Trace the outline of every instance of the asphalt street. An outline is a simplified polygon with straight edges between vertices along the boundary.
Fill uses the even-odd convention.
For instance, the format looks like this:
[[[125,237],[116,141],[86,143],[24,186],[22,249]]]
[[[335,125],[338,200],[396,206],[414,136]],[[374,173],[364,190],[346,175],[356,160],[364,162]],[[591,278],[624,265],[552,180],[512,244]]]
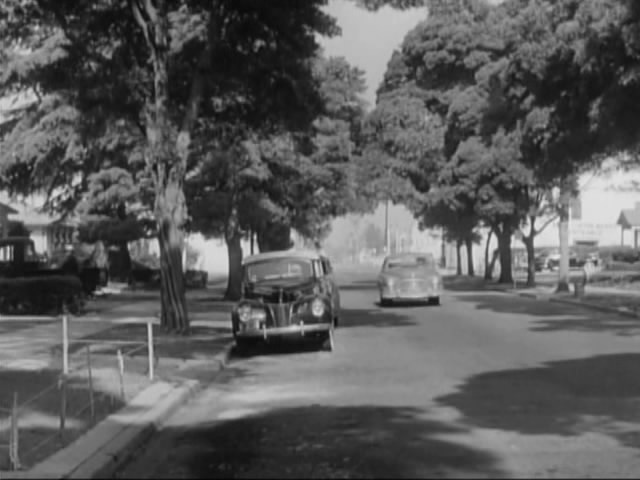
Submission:
[[[374,273],[362,272],[341,277],[343,313],[336,335],[336,350],[331,353],[299,348],[264,350],[249,358],[235,358],[216,383],[179,411],[118,476],[122,478],[511,478],[584,478],[589,477],[638,478],[640,471],[640,324],[633,319],[489,291],[470,291],[459,285],[444,292],[441,306],[378,307]]]

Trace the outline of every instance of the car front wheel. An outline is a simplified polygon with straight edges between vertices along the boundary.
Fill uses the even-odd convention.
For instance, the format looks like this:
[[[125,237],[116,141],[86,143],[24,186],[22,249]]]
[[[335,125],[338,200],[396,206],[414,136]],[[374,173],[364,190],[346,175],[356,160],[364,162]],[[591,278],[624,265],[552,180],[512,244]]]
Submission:
[[[323,351],[332,352],[335,350],[335,344],[334,333],[333,329],[330,329],[324,337],[322,341],[321,348]]]

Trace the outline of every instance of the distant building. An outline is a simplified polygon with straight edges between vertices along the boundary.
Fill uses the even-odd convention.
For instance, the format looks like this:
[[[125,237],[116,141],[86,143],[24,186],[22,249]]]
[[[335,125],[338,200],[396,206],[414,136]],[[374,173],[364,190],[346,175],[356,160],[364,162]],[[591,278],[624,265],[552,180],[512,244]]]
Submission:
[[[36,252],[51,255],[72,245],[74,241],[74,235],[77,229],[75,224],[70,221],[63,221],[58,217],[52,216],[41,212],[35,201],[36,197],[31,198],[31,202],[24,202],[12,201],[6,196],[0,195],[0,225],[1,235],[5,237],[8,230],[9,222],[14,221],[22,222],[30,232],[30,236],[34,241]]]

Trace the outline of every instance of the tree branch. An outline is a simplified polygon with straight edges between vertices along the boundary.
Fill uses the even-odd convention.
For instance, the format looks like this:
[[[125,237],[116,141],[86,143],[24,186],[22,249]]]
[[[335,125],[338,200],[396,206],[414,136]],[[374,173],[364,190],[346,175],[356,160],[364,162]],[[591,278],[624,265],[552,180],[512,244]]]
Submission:
[[[141,7],[138,2],[138,0],[129,0],[129,4],[131,8],[135,21],[136,21],[141,29],[144,36],[147,44],[152,50],[155,49],[155,44],[149,32],[148,24],[145,20],[142,13]]]
[[[158,21],[158,15],[157,10],[154,6],[151,0],[143,0],[144,2],[144,7],[147,14],[149,18],[151,23],[154,24]]]
[[[205,78],[212,68],[212,56],[215,45],[220,36],[220,27],[219,20],[220,16],[217,11],[219,7],[219,1],[213,1],[209,14],[206,44],[198,60],[197,68],[191,85],[191,89],[188,100],[177,141],[177,150],[181,163],[185,168],[191,142],[191,131],[195,122],[198,119],[200,103],[203,95]]]
[[[554,215],[545,222],[540,228],[541,229],[535,230],[534,236],[535,235],[537,235],[542,232],[552,223],[556,220],[558,219],[559,215],[555,214],[557,215]]]

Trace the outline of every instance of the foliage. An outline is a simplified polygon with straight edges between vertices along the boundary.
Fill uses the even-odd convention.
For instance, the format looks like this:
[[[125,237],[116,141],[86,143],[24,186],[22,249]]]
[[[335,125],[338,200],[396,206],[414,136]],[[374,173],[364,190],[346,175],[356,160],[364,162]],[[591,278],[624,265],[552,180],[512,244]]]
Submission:
[[[350,66],[343,58],[317,58],[314,70],[324,104],[317,117],[306,132],[269,135],[255,133],[241,141],[235,140],[224,149],[206,151],[187,182],[187,196],[191,218],[189,228],[210,236],[223,234],[234,206],[238,208],[240,231],[261,231],[269,221],[292,226],[306,236],[321,237],[328,219],[346,212],[354,200],[351,196],[353,178],[349,160],[352,147],[351,130],[360,117],[363,107],[360,95],[364,89],[363,72]]]

